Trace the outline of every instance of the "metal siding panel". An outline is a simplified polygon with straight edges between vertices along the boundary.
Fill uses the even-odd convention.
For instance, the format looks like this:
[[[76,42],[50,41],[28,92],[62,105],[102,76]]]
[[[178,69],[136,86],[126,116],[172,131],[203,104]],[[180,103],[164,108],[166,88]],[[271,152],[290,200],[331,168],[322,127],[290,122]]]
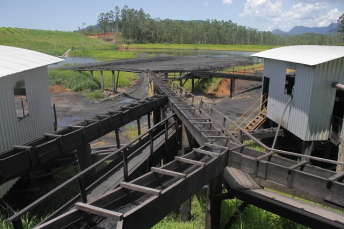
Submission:
[[[309,100],[304,100],[305,97],[309,98],[311,93],[310,86],[305,78],[300,75],[303,72],[308,72],[307,78],[311,80],[312,74],[310,67],[306,68],[302,65],[290,64],[286,62],[266,59],[264,66],[264,76],[270,77],[269,94],[267,117],[277,123],[279,123],[286,105],[290,97],[291,96],[284,93],[286,73],[287,66],[297,70],[295,81],[295,87],[293,100],[287,109],[283,119],[282,126],[287,129],[298,137],[303,138],[308,130],[307,126],[308,120],[307,114],[309,107]]]
[[[310,104],[311,92],[312,86],[313,68],[305,65],[296,64],[293,69],[297,70],[296,71],[294,87],[293,98],[289,106],[289,117],[287,129],[301,139],[304,139],[306,134],[309,130],[308,123],[308,115]]]
[[[49,85],[47,73],[47,67],[43,67],[19,73],[18,73],[10,77],[0,78],[1,93],[0,104],[2,109],[0,110],[1,124],[0,153],[9,149],[10,149],[13,144],[23,144],[39,137],[45,132],[53,132],[53,115],[52,113],[50,96]],[[13,91],[12,87],[13,83],[21,79],[25,79],[29,109],[29,115],[20,121],[17,120],[15,112]]]
[[[51,106],[47,66],[15,74],[10,77],[6,77],[0,78],[0,153],[10,149],[13,144],[23,144],[33,140],[42,136],[42,133],[47,132],[53,132],[53,116]],[[26,84],[27,96],[29,107],[29,115],[20,121],[18,121],[16,116],[14,102],[13,83],[22,79],[24,79]],[[0,199],[13,186],[18,179],[14,179],[0,186]]]

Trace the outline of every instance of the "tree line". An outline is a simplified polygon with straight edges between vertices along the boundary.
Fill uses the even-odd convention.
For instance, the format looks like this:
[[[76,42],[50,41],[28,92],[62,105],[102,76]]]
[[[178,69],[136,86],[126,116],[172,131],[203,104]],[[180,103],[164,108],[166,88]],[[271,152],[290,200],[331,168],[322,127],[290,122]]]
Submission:
[[[115,32],[122,32],[122,38],[125,43],[164,43],[187,44],[218,44],[229,45],[233,44],[240,45],[286,45],[307,44],[330,45],[338,45],[343,43],[340,35],[332,36],[321,34],[305,34],[293,36],[275,35],[267,31],[259,31],[253,28],[238,25],[230,20],[226,21],[211,20],[201,21],[192,21],[172,20],[168,19],[162,20],[159,18],[154,19],[144,12],[142,8],[139,10],[131,9],[125,6],[121,10],[117,5],[114,10],[99,15],[97,23],[103,33],[108,31]]]

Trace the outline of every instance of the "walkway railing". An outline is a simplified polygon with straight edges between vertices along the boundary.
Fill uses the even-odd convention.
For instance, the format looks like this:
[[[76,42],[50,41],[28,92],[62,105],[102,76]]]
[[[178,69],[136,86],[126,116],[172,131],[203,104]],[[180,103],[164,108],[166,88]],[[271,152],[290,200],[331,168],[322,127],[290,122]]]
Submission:
[[[299,157],[309,160],[313,160],[332,164],[336,165],[340,165],[344,166],[344,162],[342,162],[311,156],[282,150],[274,149],[269,147],[264,144],[241,127],[236,123],[230,119],[225,115],[205,102],[200,98],[187,91],[172,81],[169,81],[170,86],[172,91],[180,95],[184,99],[190,103],[193,107],[197,108],[200,113],[205,114],[211,118],[214,123],[220,126],[219,128],[232,139],[233,135],[226,130],[230,127],[228,126],[234,125],[239,130],[239,134],[237,135],[236,142],[241,144],[240,139],[243,134],[247,135],[252,141],[264,149],[266,153],[259,158],[257,158],[257,161],[262,160],[260,159],[266,158],[276,153],[292,156]],[[221,119],[223,121],[217,121]]]
[[[154,149],[154,140],[165,134],[165,146],[167,149],[168,130],[174,126],[178,128],[176,119],[175,115],[171,115],[165,119],[155,125],[137,137],[128,144],[119,148],[118,150],[114,151],[105,157],[94,164],[58,186],[32,203],[9,218],[8,217],[8,222],[12,222],[14,224],[14,228],[22,228],[21,221],[21,217],[29,211],[33,209],[46,199],[52,196],[66,187],[70,185],[77,180],[79,185],[80,195],[82,202],[87,203],[87,194],[85,185],[83,177],[88,173],[93,171],[95,168],[108,160],[110,160],[119,153],[122,157],[122,161],[116,168],[119,166],[123,166],[123,173],[124,181],[128,181],[128,157],[131,157],[128,153],[131,147],[149,135],[149,139],[147,142],[137,149],[131,155],[135,153],[144,149],[145,147],[150,146],[150,166],[152,166],[152,161]],[[153,132],[160,126],[164,126],[164,130],[153,136]],[[170,119],[173,119],[171,124]],[[97,183],[98,181],[93,182]]]

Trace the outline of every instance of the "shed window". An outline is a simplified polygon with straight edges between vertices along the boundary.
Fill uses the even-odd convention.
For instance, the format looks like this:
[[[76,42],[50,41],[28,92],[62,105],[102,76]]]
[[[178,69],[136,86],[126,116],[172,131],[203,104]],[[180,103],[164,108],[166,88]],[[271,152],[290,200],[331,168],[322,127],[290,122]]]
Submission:
[[[294,69],[287,68],[286,74],[285,85],[284,93],[287,94],[291,95],[292,94],[292,90],[294,86],[295,80],[296,70]]]
[[[20,120],[24,118],[29,115],[28,105],[26,91],[25,80],[22,80],[15,82],[13,85],[14,99],[15,103],[16,115],[18,120]]]

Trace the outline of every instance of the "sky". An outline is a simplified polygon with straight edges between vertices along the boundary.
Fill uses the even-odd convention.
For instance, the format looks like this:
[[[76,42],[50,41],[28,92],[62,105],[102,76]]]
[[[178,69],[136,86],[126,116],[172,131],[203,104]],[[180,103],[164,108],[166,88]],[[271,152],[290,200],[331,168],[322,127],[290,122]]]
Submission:
[[[144,12],[154,18],[178,20],[203,20],[212,19],[228,21],[229,20],[243,26],[254,28],[260,31],[270,31],[277,28],[287,32],[295,26],[321,27],[326,26],[333,22],[337,22],[338,18],[344,13],[344,0],[172,0],[174,1],[166,0],[60,0],[56,1],[46,0],[0,0],[0,27],[9,27],[50,30],[67,31],[75,31],[85,23],[85,27],[96,24],[98,19],[99,14],[108,12],[117,6],[121,9],[126,5],[130,8],[138,9],[142,8]]]

